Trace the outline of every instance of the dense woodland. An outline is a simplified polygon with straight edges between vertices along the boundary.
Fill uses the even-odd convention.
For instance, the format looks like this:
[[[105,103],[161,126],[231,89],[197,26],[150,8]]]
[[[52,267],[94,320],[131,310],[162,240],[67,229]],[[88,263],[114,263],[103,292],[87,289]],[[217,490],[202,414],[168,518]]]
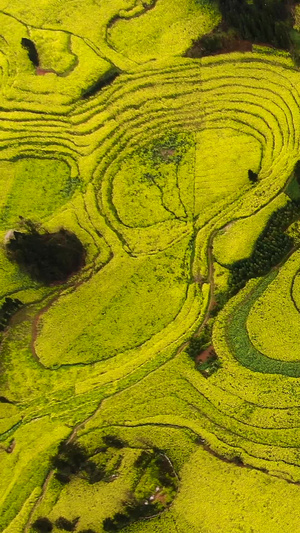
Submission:
[[[199,57],[213,54],[238,50],[244,51],[251,50],[252,43],[260,44],[290,51],[296,62],[299,62],[299,43],[297,38],[298,34],[293,29],[294,22],[293,9],[298,2],[290,2],[286,0],[219,0],[219,7],[222,17],[220,25],[211,32],[195,42],[186,55],[190,57]]]

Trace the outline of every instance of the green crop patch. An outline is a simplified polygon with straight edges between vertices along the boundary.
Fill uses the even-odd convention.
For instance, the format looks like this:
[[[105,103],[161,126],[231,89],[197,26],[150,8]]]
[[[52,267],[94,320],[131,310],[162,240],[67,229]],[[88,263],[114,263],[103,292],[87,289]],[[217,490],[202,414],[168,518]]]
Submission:
[[[212,30],[219,22],[220,16],[215,5],[205,1],[191,0],[184,2],[177,0],[158,0],[154,2],[149,0],[149,10],[137,18],[117,20],[108,33],[108,42],[119,51],[125,51],[126,56],[138,63],[144,62],[159,58],[165,58],[175,55],[182,55],[190,46],[193,40]],[[160,24],[163,19],[165,24]]]
[[[126,257],[114,260],[104,269],[84,284],[76,291],[61,297],[41,318],[38,328],[39,333],[36,343],[36,352],[41,362],[46,366],[57,366],[58,364],[96,361],[106,359],[121,351],[127,350],[142,344],[153,335],[161,330],[175,318],[185,300],[189,275],[189,258],[190,254],[187,250],[187,241],[185,239],[165,252],[148,258],[134,259]],[[161,293],[165,298],[165,306],[161,306]],[[97,292],[97,300],[90,297]],[[87,325],[83,317],[89,317]]]
[[[115,528],[127,532],[206,533],[244,531],[256,533],[285,532],[296,529],[297,485],[300,481],[300,386],[299,316],[300,304],[299,214],[297,178],[300,138],[300,75],[289,54],[259,47],[250,52],[251,42],[227,34],[228,52],[192,59],[187,49],[197,50],[206,34],[209,43],[224,29],[217,3],[199,0],[105,0],[80,2],[0,0],[0,241],[0,529],[5,533],[41,533],[41,527],[58,532],[96,533]],[[13,238],[31,225],[42,235],[71,235],[84,252],[79,267],[60,277],[32,279],[22,268],[17,248],[9,255]],[[25,258],[27,238],[23,237],[22,252]],[[240,51],[231,52],[232,41]],[[71,241],[69,259],[74,251]]]
[[[66,203],[75,190],[79,183],[78,179],[71,178],[69,166],[65,162],[55,159],[43,159],[30,158],[17,160],[15,163],[9,163],[9,171],[8,176],[3,175],[3,181],[11,181],[9,191],[6,195],[5,202],[1,210],[1,228],[7,229],[18,224],[20,215],[24,218],[32,218],[39,221],[49,217],[53,212]],[[10,173],[13,173],[13,179],[9,179]]]
[[[241,193],[249,188],[248,169],[259,171],[261,156],[261,147],[258,141],[242,133],[233,132],[229,129],[216,128],[204,130],[197,134],[197,147],[195,169],[195,213],[201,213],[213,204]]]
[[[299,311],[295,305],[292,291],[294,279],[299,270],[299,253],[295,253],[289,261],[284,265],[276,278],[270,285],[263,295],[258,299],[252,307],[247,320],[247,327],[249,338],[253,345],[262,353],[273,359],[277,359],[285,361],[300,361],[300,354],[298,350],[299,324]],[[270,343],[270,334],[272,339],[272,343]]]
[[[214,255],[217,261],[224,265],[229,265],[246,258],[250,256],[253,251],[257,239],[267,223],[271,214],[278,209],[286,204],[288,200],[288,196],[283,193],[277,197],[269,204],[256,213],[249,217],[239,219],[230,223],[218,233],[214,240]]]

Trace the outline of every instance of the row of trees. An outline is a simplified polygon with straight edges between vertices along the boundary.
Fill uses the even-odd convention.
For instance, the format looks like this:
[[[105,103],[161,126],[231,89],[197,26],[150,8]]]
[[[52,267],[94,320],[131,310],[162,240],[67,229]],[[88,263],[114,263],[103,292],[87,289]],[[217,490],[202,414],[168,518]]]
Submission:
[[[55,523],[56,528],[61,530],[70,532],[75,531],[77,525],[80,517],[78,517],[72,520],[69,520],[61,515],[54,523],[46,517],[39,517],[32,525],[33,529],[39,533],[50,533],[53,529]],[[86,529],[78,532],[79,533],[96,533],[93,529]]]
[[[224,22],[227,26],[236,30],[241,38],[250,41],[260,43],[267,43],[278,48],[289,49],[291,44],[290,37],[290,30],[292,27],[292,21],[287,0],[253,0],[251,3],[246,0],[219,0],[219,6],[222,16]]]
[[[71,443],[62,443],[59,448],[58,453],[52,460],[52,467],[56,470],[55,475],[56,479],[64,484],[70,483],[71,479],[78,475],[87,480],[91,485],[98,482],[105,478],[106,470],[98,466],[94,461],[90,460],[86,450],[77,443],[69,442]]]
[[[294,200],[278,210],[271,216],[267,225],[257,240],[254,250],[250,258],[239,260],[230,267],[228,267],[231,271],[231,275],[229,284],[230,295],[237,293],[246,283],[250,278],[266,275],[272,267],[276,266],[287,254],[294,247],[294,242],[293,238],[283,232],[289,227],[291,223],[299,218],[300,214],[300,201]]]
[[[238,50],[247,51],[252,49],[252,43],[260,43],[291,51],[296,61],[298,56],[297,45],[293,38],[293,19],[291,12],[289,0],[255,0],[251,1],[245,0],[219,0],[219,6],[222,16],[222,22],[215,30],[195,42],[187,53],[188,57],[199,57],[217,53],[222,53],[223,50],[229,51]]]

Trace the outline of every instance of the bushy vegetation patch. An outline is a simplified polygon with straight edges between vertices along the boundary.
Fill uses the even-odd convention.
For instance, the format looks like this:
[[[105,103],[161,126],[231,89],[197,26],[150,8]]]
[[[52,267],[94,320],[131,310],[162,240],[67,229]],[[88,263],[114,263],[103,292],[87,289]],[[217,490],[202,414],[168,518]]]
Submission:
[[[280,262],[294,246],[294,240],[284,232],[300,214],[300,203],[297,201],[292,201],[276,211],[270,218],[265,228],[259,237],[254,248],[251,258],[238,261],[230,267],[232,273],[230,283],[232,293],[236,292],[245,285],[245,282],[249,279],[267,274],[269,270]]]
[[[72,274],[79,270],[84,265],[85,255],[85,250],[77,236],[64,229],[60,229],[59,232],[52,234],[47,232],[39,233],[36,227],[31,221],[27,221],[25,225],[29,231],[25,233],[17,230],[13,231],[11,237],[6,244],[6,248],[9,258],[30,274],[32,278],[47,285],[52,283],[64,281]]]
[[[227,227],[224,228],[215,236],[213,245],[214,255],[217,261],[226,266],[230,265],[240,260],[245,259],[250,257],[252,253],[258,238],[267,224],[272,213],[285,205],[288,201],[288,196],[282,193],[266,206],[251,216],[230,222]]]
[[[17,310],[23,305],[21,301],[17,299],[13,299],[9,297],[6,297],[0,308],[0,331],[3,331],[8,324],[10,319]]]

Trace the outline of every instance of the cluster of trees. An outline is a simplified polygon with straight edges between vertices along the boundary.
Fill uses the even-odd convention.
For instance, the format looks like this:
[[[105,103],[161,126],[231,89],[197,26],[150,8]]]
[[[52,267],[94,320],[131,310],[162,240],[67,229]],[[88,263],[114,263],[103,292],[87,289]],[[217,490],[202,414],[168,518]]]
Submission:
[[[105,469],[101,468],[92,461],[89,458],[86,450],[77,443],[69,442],[71,443],[62,443],[58,449],[58,453],[52,460],[52,467],[56,469],[55,476],[61,483],[65,484],[69,483],[74,476],[79,475],[85,479],[91,484],[98,482],[105,477]]]
[[[193,337],[190,339],[188,347],[187,346],[186,351],[195,362],[196,369],[200,371],[204,377],[208,377],[218,370],[221,366],[221,363],[216,353],[212,348],[212,333],[211,331],[212,325],[207,323],[205,327],[197,337]],[[197,358],[201,353],[211,346],[209,357],[205,361],[197,360]],[[215,309],[219,310],[218,304]]]
[[[243,287],[249,279],[265,275],[270,271],[270,269],[278,264],[294,246],[294,239],[284,233],[291,223],[299,218],[300,214],[300,201],[291,201],[285,206],[276,211],[271,217],[266,227],[259,237],[252,254],[250,258],[239,260],[230,267],[231,273],[229,284],[230,295],[237,293]]]
[[[89,481],[94,483],[95,473],[99,468],[89,458],[85,449],[75,442],[63,442],[60,446],[57,454],[52,460],[52,465],[56,470],[56,478],[64,483],[68,483],[73,476],[80,475]],[[146,468],[150,468],[156,482],[161,488],[169,490],[172,493],[177,490],[177,480],[175,472],[172,465],[164,453],[156,448],[152,450],[143,450],[136,460],[134,465],[141,477]],[[132,492],[129,496],[122,513],[117,513],[111,518],[104,519],[103,527],[104,531],[111,532],[118,531],[125,526],[141,518],[154,515],[162,510],[162,503],[149,500],[146,506],[144,501],[137,500]],[[70,520],[65,517],[61,516],[54,523],[48,517],[39,517],[32,525],[33,529],[39,533],[47,533],[52,531],[54,526],[59,529],[66,531],[75,531],[80,517]],[[108,435],[103,438],[105,445],[113,448],[120,449],[127,445],[123,440],[113,435]],[[91,529],[85,529],[78,533],[96,533]],[[105,472],[100,469],[101,475],[101,480]],[[102,448],[102,450],[107,450],[107,448]],[[90,477],[92,474],[92,481]]]
[[[101,481],[109,482],[111,477],[104,467],[98,465],[90,459],[86,450],[76,442],[62,442],[59,447],[57,455],[52,458],[52,467],[56,470],[55,475],[56,479],[63,484],[69,483],[73,477],[80,475],[79,476],[85,479],[91,484]],[[117,449],[121,449],[127,445],[122,439],[114,435],[107,435],[103,437],[104,446],[96,450],[95,453],[106,452],[108,447]]]
[[[224,22],[227,26],[236,30],[241,38],[253,42],[270,44],[275,47],[289,50],[291,44],[290,37],[290,31],[292,27],[292,21],[288,5],[288,0],[253,0],[251,3],[246,0],[219,0],[219,6],[222,16]]]
[[[75,530],[79,520],[79,517],[72,520],[69,520],[61,515],[53,524],[48,518],[44,517],[39,517],[32,525],[33,529],[39,533],[50,533],[53,529],[54,523],[57,529],[71,532]],[[78,532],[79,533],[96,533],[93,529],[86,529]]]
[[[26,232],[16,231],[13,232],[13,237],[7,242],[6,247],[8,257],[29,273],[33,279],[47,285],[57,282],[65,281],[70,275],[77,271],[84,265],[85,259],[85,250],[82,244],[76,235],[62,228],[58,232],[54,233],[45,232],[39,233],[36,226],[30,221],[24,221]]]
[[[187,53],[188,57],[199,57],[222,52],[222,50],[232,51],[240,49],[246,51],[252,49],[252,43],[259,43],[291,51],[297,60],[297,43],[293,41],[293,18],[291,12],[291,2],[287,0],[219,0],[219,8],[222,15],[222,23],[212,32],[203,36],[200,40],[196,41]],[[246,47],[248,42],[251,47]]]
[[[186,351],[190,356],[193,360],[195,360],[197,356],[211,344],[211,329],[206,327],[197,337],[192,337],[189,342],[188,346],[186,349]]]
[[[103,523],[103,527],[104,531],[114,533],[133,522],[142,518],[153,516],[162,510],[162,504],[154,501],[145,503],[145,501],[138,501],[132,493],[129,500],[126,504],[123,512],[116,513],[113,517],[105,519]],[[143,471],[149,467],[154,469],[157,482],[160,487],[167,488],[174,493],[177,489],[177,479],[173,468],[167,457],[158,449],[142,451],[140,455],[135,462],[135,466],[138,470]]]
[[[18,299],[13,299],[9,297],[6,297],[1,307],[0,308],[0,331],[3,331],[6,327],[7,326],[10,319],[15,312],[23,305],[21,301]]]

